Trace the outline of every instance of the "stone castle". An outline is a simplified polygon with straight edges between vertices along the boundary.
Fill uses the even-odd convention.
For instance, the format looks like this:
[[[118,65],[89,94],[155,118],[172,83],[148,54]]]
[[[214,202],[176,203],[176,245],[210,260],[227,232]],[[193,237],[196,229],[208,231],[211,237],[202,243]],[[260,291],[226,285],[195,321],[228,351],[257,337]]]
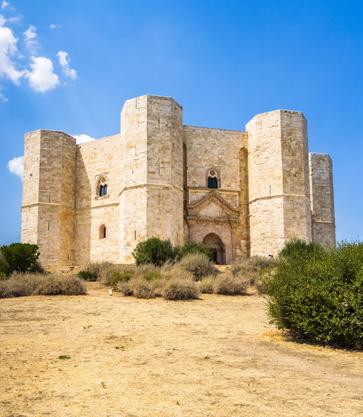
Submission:
[[[232,263],[243,257],[276,255],[285,242],[293,238],[317,242],[325,246],[335,246],[335,227],[331,160],[328,155],[308,153],[306,120],[300,111],[277,110],[257,115],[248,122],[244,131],[199,127],[183,125],[181,106],[170,97],[145,95],[125,101],[121,114],[121,132],[114,135],[78,145],[73,137],[60,131],[40,130],[25,134],[25,148],[22,214],[22,242],[39,244],[42,264],[49,269],[59,269],[101,261],[128,263],[133,261],[132,253],[138,242],[153,236],[168,239],[174,244],[189,242],[201,242],[213,249],[216,263]]]

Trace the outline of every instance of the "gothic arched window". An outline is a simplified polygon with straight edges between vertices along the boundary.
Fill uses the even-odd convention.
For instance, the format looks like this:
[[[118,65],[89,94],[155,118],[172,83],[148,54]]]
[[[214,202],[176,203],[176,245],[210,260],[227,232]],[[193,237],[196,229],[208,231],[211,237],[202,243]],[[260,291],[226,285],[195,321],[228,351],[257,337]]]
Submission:
[[[208,172],[207,183],[207,187],[210,188],[214,189],[219,188],[219,181],[217,173],[214,169],[210,169]]]
[[[108,193],[107,179],[103,176],[99,178],[97,182],[97,196],[99,197],[103,197],[107,195]]]

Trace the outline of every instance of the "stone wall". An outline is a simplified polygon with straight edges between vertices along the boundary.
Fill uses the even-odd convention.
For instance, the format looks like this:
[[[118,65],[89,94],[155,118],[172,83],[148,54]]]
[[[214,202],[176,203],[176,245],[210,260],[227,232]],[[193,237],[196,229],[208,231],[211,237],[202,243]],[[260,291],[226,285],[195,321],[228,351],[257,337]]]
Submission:
[[[312,216],[313,216],[312,225],[312,235],[313,241],[318,243],[326,247],[334,247],[336,243],[335,236],[334,194],[333,190],[332,159],[327,155],[322,154],[310,153],[309,156],[310,182],[310,193]]]
[[[121,167],[121,149],[120,134],[85,143],[77,146],[76,211],[76,263],[82,265],[92,262],[99,262],[103,261],[120,262],[119,208],[119,202]],[[104,177],[107,181],[108,192],[106,196],[101,197],[97,195],[97,185],[100,177]],[[106,238],[100,237],[100,230],[102,226],[106,226]]]
[[[39,244],[40,252],[40,262],[47,268],[61,268],[75,263],[75,200],[76,146],[75,139],[63,132],[40,130],[26,135],[25,142],[24,187],[23,210],[22,241]]]
[[[120,225],[122,248],[121,259],[124,263],[132,261],[132,252],[138,242],[149,237],[155,236],[170,240],[174,244],[179,244],[184,241],[183,218],[183,147],[182,124],[182,108],[172,99],[167,97],[149,96],[143,96],[126,102],[123,108],[121,118],[122,167],[120,205]]]
[[[311,240],[311,219],[309,207],[309,186],[307,156],[307,142],[306,123],[303,113],[281,110],[256,115],[246,126],[248,133],[248,150],[249,154],[248,165],[250,229],[251,255],[276,255],[287,240],[297,237],[306,240]]]

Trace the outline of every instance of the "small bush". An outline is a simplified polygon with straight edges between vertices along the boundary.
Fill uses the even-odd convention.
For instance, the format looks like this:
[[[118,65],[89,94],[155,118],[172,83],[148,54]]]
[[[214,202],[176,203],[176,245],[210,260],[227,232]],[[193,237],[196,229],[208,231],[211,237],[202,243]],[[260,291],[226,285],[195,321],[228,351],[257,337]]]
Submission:
[[[42,295],[81,295],[86,294],[86,289],[84,285],[78,278],[69,276],[62,276],[52,275],[48,277],[46,276],[40,284],[41,285],[37,286],[33,294]]]
[[[19,274],[11,276],[7,281],[0,281],[0,298],[5,298],[35,295],[81,295],[86,293],[86,289],[80,280],[74,277],[66,277],[54,275],[26,274]]]
[[[215,275],[217,271],[206,255],[198,253],[194,253],[196,254],[191,254],[187,255],[181,259],[178,265],[182,268],[189,272],[193,274],[195,280],[197,281],[201,279],[202,277],[210,275]]]
[[[14,271],[25,273],[23,272],[35,271],[37,268],[37,263],[39,256],[39,249],[37,245],[20,243],[14,243],[7,246],[2,246],[0,249],[2,255],[0,261],[0,269],[3,274],[9,275]]]
[[[271,270],[276,263],[274,259],[255,256],[254,257],[248,258],[242,260],[237,264],[232,266],[231,269],[233,276],[237,277],[243,280],[248,280],[251,285],[258,285],[258,281],[260,281],[261,275],[267,270]]]
[[[359,349],[363,349],[363,328],[362,324],[363,310],[363,243],[349,244],[340,245],[336,250],[325,250],[313,244],[307,244],[299,242],[294,242],[289,244],[282,250],[278,264],[267,283],[267,292],[270,297],[269,302],[269,313],[274,323],[280,328],[288,330],[292,336],[301,339],[310,340],[315,342]]]
[[[164,298],[168,300],[177,300],[198,299],[199,297],[199,290],[197,285],[193,281],[187,280],[175,279],[167,282],[164,289],[163,294]]]
[[[118,267],[118,266],[108,262],[101,262],[99,263],[92,263],[87,266],[86,271],[87,271],[95,275],[96,275],[98,281],[99,281],[103,283],[107,283],[109,277]]]
[[[134,272],[130,270],[125,270],[123,271],[115,271],[111,273],[110,274],[107,279],[106,284],[107,285],[111,286],[113,289],[117,290],[118,286],[119,283],[122,282],[126,283],[130,281],[130,279],[134,276]]]
[[[216,277],[214,285],[214,291],[216,294],[227,295],[241,295],[246,293],[247,285],[248,287],[248,282],[244,282],[237,278],[229,274],[226,273]]]
[[[115,289],[116,290],[120,292],[125,296],[132,296],[134,295],[134,291],[131,285],[130,286],[130,282],[122,282],[122,281],[118,283]]]
[[[133,294],[136,298],[144,298],[146,299],[155,298],[155,294],[154,289],[150,282],[144,279],[135,279],[130,283]]]
[[[204,278],[200,281],[200,286],[199,286],[201,293],[212,294],[214,291],[214,287],[216,278],[213,276],[209,276]]]
[[[139,243],[138,243],[133,253],[133,257],[134,257],[137,265],[148,264],[152,264],[158,266],[160,266],[169,261],[173,261],[175,257],[175,253],[172,245],[169,240],[163,240],[153,237]]]
[[[175,247],[175,252],[177,259],[180,259],[187,255],[192,254],[202,254],[208,257],[211,262],[213,258],[213,251],[209,248],[202,244],[194,242],[189,242],[191,243],[185,243],[184,245]]]
[[[92,282],[97,280],[97,276],[96,273],[88,270],[81,270],[83,271],[79,271],[77,275],[80,279],[82,279],[86,281]]]

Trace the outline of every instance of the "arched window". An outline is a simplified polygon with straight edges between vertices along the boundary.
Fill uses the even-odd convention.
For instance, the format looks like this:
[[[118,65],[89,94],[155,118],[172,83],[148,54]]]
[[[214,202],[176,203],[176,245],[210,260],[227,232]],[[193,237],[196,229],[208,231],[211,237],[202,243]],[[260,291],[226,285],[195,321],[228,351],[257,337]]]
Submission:
[[[207,182],[207,187],[210,188],[215,189],[219,188],[219,181],[217,173],[214,169],[210,169],[208,173]]]
[[[103,197],[107,195],[108,193],[107,179],[103,176],[99,178],[97,182],[97,190],[96,192],[98,197]]]
[[[101,225],[99,229],[99,239],[105,239],[106,237],[106,227],[105,225]]]

